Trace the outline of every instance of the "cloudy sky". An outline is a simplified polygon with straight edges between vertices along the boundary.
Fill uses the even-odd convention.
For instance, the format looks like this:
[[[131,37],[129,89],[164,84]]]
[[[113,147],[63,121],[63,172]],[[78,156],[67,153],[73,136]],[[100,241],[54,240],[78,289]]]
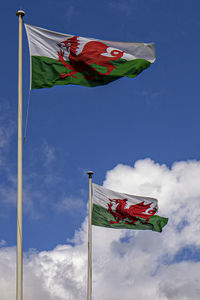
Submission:
[[[145,299],[170,300],[198,300],[200,292],[200,208],[200,180],[199,63],[200,43],[199,39],[200,25],[199,15],[200,1],[161,0],[95,0],[77,1],[31,0],[12,0],[1,3],[1,47],[0,144],[0,282],[1,300],[15,300],[16,238],[17,126],[18,20],[14,13],[21,7],[27,12],[24,21],[29,24],[65,33],[108,40],[143,42],[154,42],[156,49],[156,62],[135,79],[124,78],[105,86],[90,88],[78,86],[62,86],[49,89],[33,90],[30,94],[30,105],[27,130],[23,150],[23,235],[24,261],[24,298],[28,300],[79,300],[86,299],[87,265],[87,232],[88,170],[94,170],[93,179],[95,183],[120,192],[158,198],[160,216],[169,217],[169,222],[162,232],[119,230],[93,227],[93,300],[141,300]],[[26,35],[23,29],[23,124],[25,129],[30,79],[30,63]]]

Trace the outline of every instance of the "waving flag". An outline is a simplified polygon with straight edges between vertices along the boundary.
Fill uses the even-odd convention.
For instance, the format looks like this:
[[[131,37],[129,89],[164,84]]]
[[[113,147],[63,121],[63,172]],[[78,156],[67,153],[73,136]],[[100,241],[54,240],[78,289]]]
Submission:
[[[61,85],[74,84],[92,87],[94,86],[103,85],[125,76],[133,78],[151,65],[155,60],[155,55],[154,44],[106,41],[89,38],[84,38],[79,36],[59,33],[51,31],[38,27],[25,24],[28,40],[30,52],[32,73],[31,78],[31,89],[45,88],[49,88],[55,85]]]
[[[153,198],[130,195],[122,193],[115,192],[97,185],[98,184],[93,184],[93,201],[92,220],[92,224],[94,225],[112,228],[119,228],[147,230],[162,232],[162,228],[167,224],[168,220],[169,219],[156,215],[158,208],[158,201]]]

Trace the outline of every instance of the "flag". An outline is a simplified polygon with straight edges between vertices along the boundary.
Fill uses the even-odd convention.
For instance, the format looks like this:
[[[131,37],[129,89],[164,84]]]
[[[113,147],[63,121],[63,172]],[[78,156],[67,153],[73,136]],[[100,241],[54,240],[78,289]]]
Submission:
[[[92,216],[92,224],[94,225],[112,228],[116,228],[123,229],[121,228],[129,229],[150,230],[160,232],[162,232],[162,228],[167,224],[168,218],[161,217],[156,214],[158,207],[158,201],[153,198],[130,195],[113,191],[105,188],[93,183]]]
[[[97,39],[80,37],[80,36],[59,33],[31,25],[25,24],[28,40],[31,59],[31,89],[48,88],[58,85],[74,84],[92,87],[106,84],[119,78],[125,76],[133,78],[151,65],[155,60],[155,51],[153,43],[144,43],[120,42],[106,41]]]

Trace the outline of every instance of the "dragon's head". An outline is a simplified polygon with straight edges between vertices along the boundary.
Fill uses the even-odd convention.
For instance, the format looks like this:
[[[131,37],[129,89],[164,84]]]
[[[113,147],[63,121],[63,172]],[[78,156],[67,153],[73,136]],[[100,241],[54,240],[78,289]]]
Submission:
[[[109,198],[110,202],[114,202],[116,204],[120,204],[118,203],[122,204],[125,204],[127,201],[127,199],[110,199]]]
[[[74,53],[75,55],[79,44],[78,37],[76,36],[74,36],[66,40],[62,41],[61,42],[57,44],[59,48],[65,48],[67,51],[68,53],[69,51]]]

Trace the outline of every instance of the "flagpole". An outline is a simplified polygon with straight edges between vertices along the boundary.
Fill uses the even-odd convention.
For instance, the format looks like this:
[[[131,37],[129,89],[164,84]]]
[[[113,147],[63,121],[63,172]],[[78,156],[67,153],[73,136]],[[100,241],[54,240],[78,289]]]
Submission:
[[[19,10],[15,13],[19,18],[19,33],[18,66],[18,175],[17,198],[17,254],[16,275],[16,300],[23,300],[23,264],[22,241],[22,19],[25,14],[23,10]]]
[[[92,175],[95,174],[91,171],[87,172],[87,173],[89,177],[89,206],[88,225],[88,276],[87,293],[87,300],[91,300],[92,294]]]

